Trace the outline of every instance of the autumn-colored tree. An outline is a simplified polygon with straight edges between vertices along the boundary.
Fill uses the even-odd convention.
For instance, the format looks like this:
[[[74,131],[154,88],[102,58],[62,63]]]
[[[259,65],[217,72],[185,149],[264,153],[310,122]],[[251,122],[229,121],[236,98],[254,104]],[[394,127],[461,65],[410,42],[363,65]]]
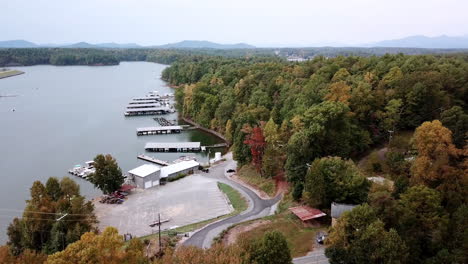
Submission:
[[[223,246],[222,244],[218,243],[207,249],[203,249],[191,246],[192,247],[179,247],[176,251],[169,249],[165,252],[164,256],[160,259],[156,259],[152,264],[190,264],[194,263],[213,264],[244,264],[248,258],[247,252],[243,251],[240,247],[236,245],[228,246]]]
[[[18,256],[12,255],[8,246],[0,246],[0,263],[5,264],[44,264],[48,256],[40,252],[34,251],[28,249],[24,251],[21,255]]]
[[[147,263],[147,259],[144,258],[143,251],[143,247],[140,241],[134,241],[126,248],[122,247],[124,246],[123,237],[118,234],[118,230],[112,227],[107,227],[102,234],[98,234],[91,232],[83,234],[80,240],[71,244],[64,250],[49,256],[46,263],[49,264],[87,263],[106,264],[115,264],[126,263],[131,264],[135,263],[140,264]]]
[[[443,202],[448,206],[450,211],[454,210],[459,206],[467,201],[468,193],[468,177],[465,166],[468,159],[468,149],[461,150],[456,148],[452,142],[451,131],[443,126],[440,121],[435,120],[431,122],[424,122],[421,126],[417,128],[413,138],[414,144],[418,154],[411,168],[411,172],[412,176],[411,181],[418,184],[423,184],[429,187],[438,189],[442,194]]]
[[[340,82],[336,82],[329,85],[329,91],[325,98],[327,100],[335,102],[340,102],[346,105],[349,105],[349,100],[351,97],[351,87],[347,85],[345,81],[338,81]]]
[[[257,126],[255,127],[254,127],[249,135],[247,135],[246,140],[243,142],[246,144],[250,147],[252,157],[252,161],[255,167],[260,174],[261,172],[263,155],[266,144],[265,138],[262,131],[262,127]]]

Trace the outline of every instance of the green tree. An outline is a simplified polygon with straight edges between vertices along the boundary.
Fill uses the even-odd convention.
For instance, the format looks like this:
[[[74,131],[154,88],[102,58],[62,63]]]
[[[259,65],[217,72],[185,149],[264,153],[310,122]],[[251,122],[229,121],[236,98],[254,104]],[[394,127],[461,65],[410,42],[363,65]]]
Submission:
[[[264,234],[263,238],[259,241],[255,242],[251,248],[250,257],[250,262],[257,264],[287,264],[292,263],[291,253],[286,239],[283,234],[277,231],[271,231]]]
[[[409,257],[408,263],[421,263],[426,259],[433,256],[438,251],[442,241],[442,236],[447,219],[444,214],[440,196],[438,192],[425,186],[418,185],[410,188],[401,196],[397,209],[399,213],[399,223],[397,227],[399,232],[409,248],[411,253]]]
[[[55,201],[57,201],[62,195],[62,191],[60,187],[60,184],[58,179],[54,177],[51,177],[47,180],[46,185],[46,191],[49,196],[50,197]]]
[[[356,207],[352,211],[344,213],[332,229],[326,241],[328,246],[325,252],[331,264],[346,263],[352,264],[377,263],[392,263],[396,264],[405,263],[408,255],[408,249],[398,234],[394,229],[386,230],[382,221],[379,220],[371,208],[367,204]]]
[[[121,187],[124,182],[124,177],[121,170],[118,165],[115,159],[110,155],[103,155],[101,154],[96,156],[94,160],[95,163],[94,166],[97,171],[89,176],[89,180],[98,188],[102,190],[105,194],[111,193],[117,190]]]
[[[326,157],[314,160],[306,175],[304,190],[304,195],[308,203],[312,206],[322,208],[329,208],[332,202],[355,204],[359,204],[367,201],[367,196],[370,185],[369,181],[360,172],[351,160],[344,160],[339,157]]]
[[[468,136],[468,114],[466,114],[460,106],[454,106],[451,108],[446,110],[441,113],[440,120],[444,126],[451,130],[453,138],[453,142],[458,148],[462,148],[467,144]]]

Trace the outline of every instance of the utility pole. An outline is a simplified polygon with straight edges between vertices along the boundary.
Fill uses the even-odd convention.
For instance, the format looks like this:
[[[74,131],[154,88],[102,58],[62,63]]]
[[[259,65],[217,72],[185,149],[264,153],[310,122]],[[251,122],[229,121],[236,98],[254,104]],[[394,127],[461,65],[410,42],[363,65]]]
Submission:
[[[158,225],[159,233],[158,231],[159,235],[158,233],[159,239],[159,252],[161,256],[162,251],[161,236],[161,222],[160,213],[158,213]]]

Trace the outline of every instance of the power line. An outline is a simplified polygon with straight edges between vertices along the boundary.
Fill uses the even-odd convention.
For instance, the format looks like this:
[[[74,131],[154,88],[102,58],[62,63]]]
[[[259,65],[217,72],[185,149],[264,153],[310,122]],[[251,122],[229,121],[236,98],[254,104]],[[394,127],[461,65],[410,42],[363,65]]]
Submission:
[[[57,213],[43,212],[39,211],[23,210],[12,209],[0,208],[0,211],[14,212],[27,213],[48,214],[46,215],[62,215],[67,212],[61,213]],[[68,213],[68,215],[83,216],[87,216],[94,215],[90,213],[86,214],[78,214]]]

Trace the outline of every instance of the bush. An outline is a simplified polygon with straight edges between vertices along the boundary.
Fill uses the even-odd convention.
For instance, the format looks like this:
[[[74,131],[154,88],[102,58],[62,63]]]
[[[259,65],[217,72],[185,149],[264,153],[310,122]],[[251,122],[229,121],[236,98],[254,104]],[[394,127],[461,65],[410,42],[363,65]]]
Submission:
[[[181,179],[187,176],[189,174],[181,173],[176,176],[171,178],[168,178],[168,181],[171,182]]]

